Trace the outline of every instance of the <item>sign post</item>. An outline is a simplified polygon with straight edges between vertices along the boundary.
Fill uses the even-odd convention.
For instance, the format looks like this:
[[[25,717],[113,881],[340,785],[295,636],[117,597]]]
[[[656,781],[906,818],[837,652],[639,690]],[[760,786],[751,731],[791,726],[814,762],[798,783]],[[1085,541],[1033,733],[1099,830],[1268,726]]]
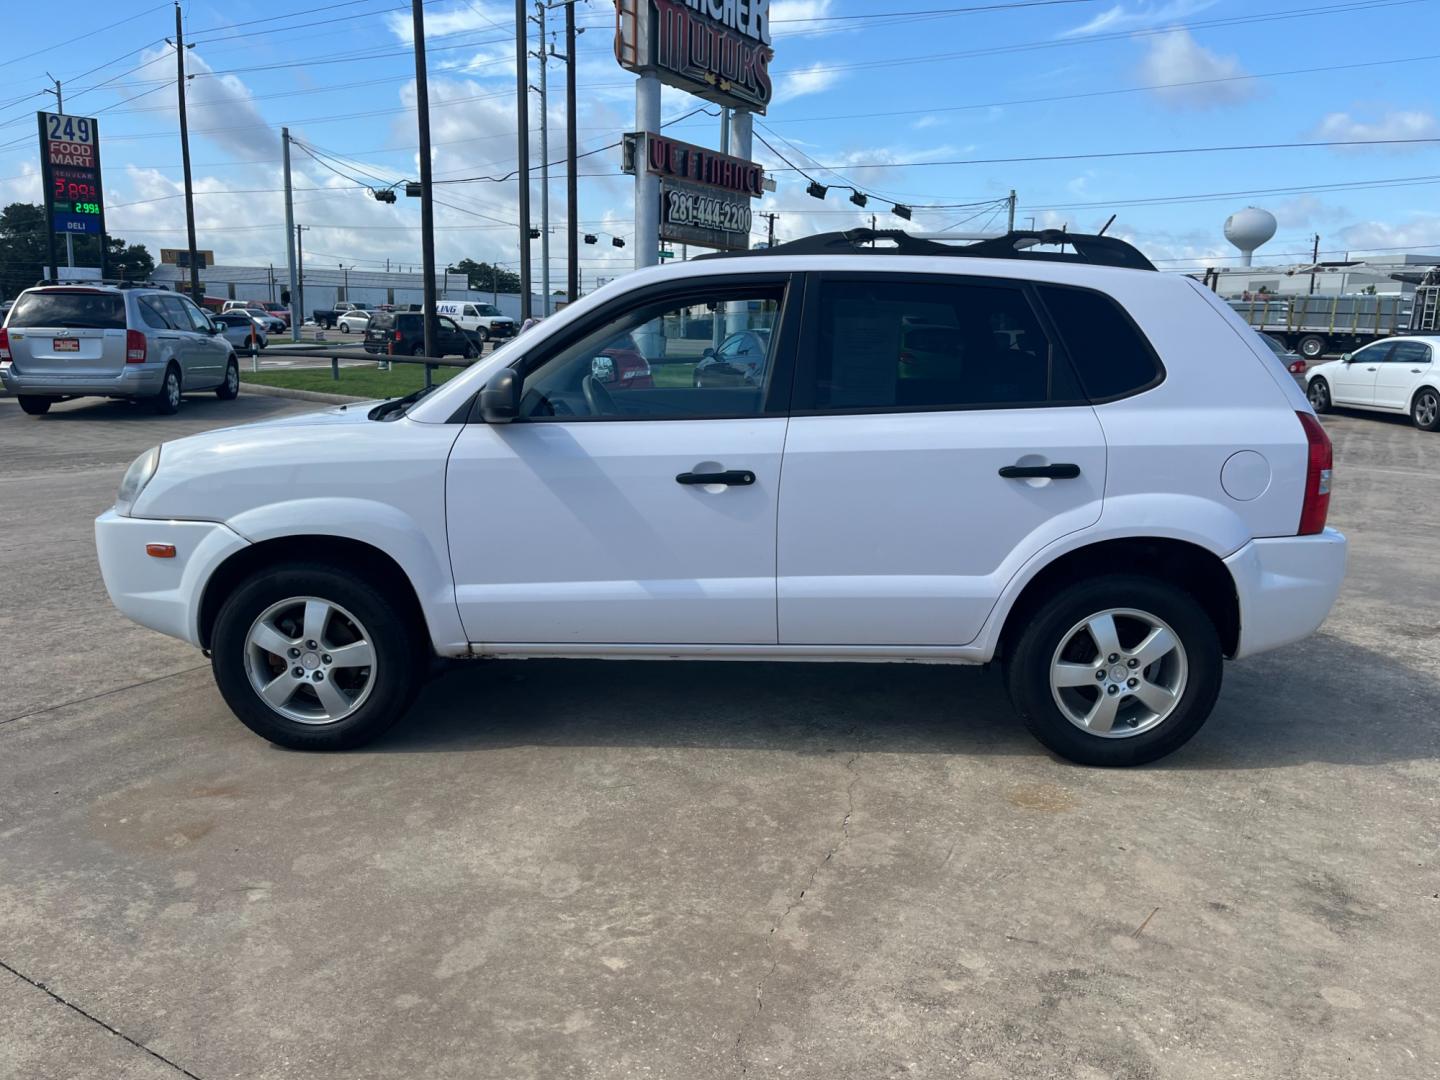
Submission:
[[[106,260],[103,185],[100,161],[98,123],[95,119],[41,111],[37,116],[47,229],[47,255],[52,278],[59,278],[55,234],[62,233],[68,236],[93,234],[99,238],[100,266],[103,278]]]

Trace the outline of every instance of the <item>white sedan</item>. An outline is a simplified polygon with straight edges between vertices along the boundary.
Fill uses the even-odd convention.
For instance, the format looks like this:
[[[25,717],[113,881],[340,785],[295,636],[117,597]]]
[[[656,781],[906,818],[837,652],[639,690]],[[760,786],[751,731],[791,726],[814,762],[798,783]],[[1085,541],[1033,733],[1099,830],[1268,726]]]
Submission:
[[[1327,412],[1333,405],[1409,415],[1416,426],[1425,431],[1440,431],[1440,362],[1437,358],[1440,337],[1431,336],[1392,337],[1367,345],[1334,361],[1309,367],[1306,373],[1306,394],[1317,413]]]
[[[363,333],[368,327],[372,313],[367,310],[356,309],[345,312],[337,321],[337,326],[340,331],[346,333]]]

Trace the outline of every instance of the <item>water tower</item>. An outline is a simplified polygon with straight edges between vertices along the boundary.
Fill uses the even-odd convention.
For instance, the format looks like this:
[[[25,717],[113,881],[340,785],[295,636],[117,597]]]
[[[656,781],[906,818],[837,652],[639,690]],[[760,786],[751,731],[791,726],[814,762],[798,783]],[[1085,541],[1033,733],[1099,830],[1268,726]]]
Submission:
[[[1241,264],[1247,267],[1251,266],[1254,251],[1273,237],[1277,228],[1277,219],[1269,212],[1252,206],[1232,214],[1226,219],[1223,229],[1226,239],[1241,251]]]

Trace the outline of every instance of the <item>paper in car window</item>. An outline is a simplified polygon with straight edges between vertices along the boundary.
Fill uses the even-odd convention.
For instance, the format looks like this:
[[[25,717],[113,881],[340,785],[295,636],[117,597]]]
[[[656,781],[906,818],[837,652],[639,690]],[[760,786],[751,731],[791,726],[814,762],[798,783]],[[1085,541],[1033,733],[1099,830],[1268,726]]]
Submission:
[[[856,316],[836,316],[834,327],[828,405],[839,407],[893,405],[896,400],[897,368],[901,346],[899,321],[892,316],[871,314]]]

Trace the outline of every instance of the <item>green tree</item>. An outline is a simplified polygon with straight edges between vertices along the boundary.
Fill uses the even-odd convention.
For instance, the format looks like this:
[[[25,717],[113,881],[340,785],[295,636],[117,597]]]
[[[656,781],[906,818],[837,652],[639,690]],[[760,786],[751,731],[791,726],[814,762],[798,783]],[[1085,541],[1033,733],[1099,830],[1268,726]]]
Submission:
[[[454,272],[465,274],[470,288],[481,290],[495,290],[506,293],[518,293],[520,289],[520,280],[518,274],[483,262],[479,262],[466,258],[454,264],[452,268]]]
[[[12,203],[0,211],[0,293],[9,299],[48,275],[46,225],[43,206],[25,203]],[[107,257],[105,271],[107,277],[143,281],[152,275],[155,264],[153,258],[143,244],[127,244],[124,239],[112,235],[106,238]],[[76,266],[99,267],[99,236],[77,236],[73,242]],[[55,238],[57,258],[64,263],[64,239],[58,234]]]

